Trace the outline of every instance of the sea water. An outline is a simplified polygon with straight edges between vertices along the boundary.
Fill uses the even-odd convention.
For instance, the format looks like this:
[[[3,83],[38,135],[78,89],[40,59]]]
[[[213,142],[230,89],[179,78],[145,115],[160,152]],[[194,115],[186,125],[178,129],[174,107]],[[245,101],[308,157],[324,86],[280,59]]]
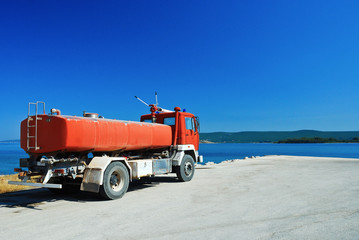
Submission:
[[[19,159],[28,157],[28,156],[24,150],[20,148],[20,144],[18,143],[0,143],[0,175],[9,174],[10,174],[14,173],[14,168],[19,168]]]
[[[285,155],[304,156],[327,157],[350,158],[359,158],[359,143],[334,143],[312,144],[292,144],[258,143],[242,143],[238,144],[200,144],[200,152],[204,157],[204,162],[213,162],[218,163],[225,160],[238,159],[242,159],[246,157],[272,155]]]
[[[259,143],[255,144],[251,143],[243,143],[239,144],[200,144],[199,152],[204,158],[204,163],[209,162],[219,163],[225,160],[238,159],[242,159],[246,157],[272,155],[286,155],[305,156],[328,157],[351,158],[359,158],[359,143],[339,143],[317,144],[279,144]],[[13,169],[19,167],[19,159],[28,157],[24,150],[20,149],[19,143],[0,143],[0,175],[13,173]]]

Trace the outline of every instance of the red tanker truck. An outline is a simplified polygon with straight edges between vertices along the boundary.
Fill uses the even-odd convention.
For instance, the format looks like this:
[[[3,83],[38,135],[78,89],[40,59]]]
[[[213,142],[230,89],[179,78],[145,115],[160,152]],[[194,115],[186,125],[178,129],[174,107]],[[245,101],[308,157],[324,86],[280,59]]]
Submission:
[[[80,190],[98,193],[105,199],[114,199],[121,198],[126,192],[131,181],[160,174],[175,173],[180,181],[190,181],[194,175],[196,162],[203,162],[203,157],[198,154],[199,140],[199,119],[192,114],[184,111],[177,107],[172,111],[165,110],[154,104],[150,105],[152,114],[141,115],[140,122],[106,119],[94,113],[84,113],[82,117],[62,115],[59,109],[51,109],[51,114],[45,114],[45,102],[29,103],[28,117],[21,122],[21,148],[28,152],[29,158],[20,158],[20,167],[14,170],[19,173],[19,181],[9,181],[9,184],[24,185],[47,188],[55,193],[80,183]],[[31,105],[36,107],[35,115],[30,115]],[[43,107],[43,114],[38,114],[38,107]]]

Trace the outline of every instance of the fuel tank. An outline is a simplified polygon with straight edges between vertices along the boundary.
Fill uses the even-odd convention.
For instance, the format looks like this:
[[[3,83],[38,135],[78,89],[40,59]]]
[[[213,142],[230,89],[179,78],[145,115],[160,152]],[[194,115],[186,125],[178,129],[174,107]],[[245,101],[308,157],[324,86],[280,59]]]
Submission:
[[[59,115],[37,115],[37,121],[35,116],[30,116],[30,122],[27,118],[21,122],[21,148],[30,154],[42,154],[58,152],[107,152],[121,150],[125,151],[162,148],[169,147],[172,143],[172,131],[170,126],[160,124],[117,120]]]

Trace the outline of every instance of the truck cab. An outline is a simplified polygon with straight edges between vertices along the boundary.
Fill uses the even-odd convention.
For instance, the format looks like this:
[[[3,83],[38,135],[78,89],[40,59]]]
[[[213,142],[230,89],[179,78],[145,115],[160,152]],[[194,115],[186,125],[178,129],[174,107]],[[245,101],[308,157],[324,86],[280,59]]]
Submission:
[[[141,117],[141,122],[146,122],[162,124],[169,125],[172,129],[172,145],[193,145],[196,151],[198,151],[199,145],[199,118],[192,114],[185,111],[185,110],[181,112],[180,108],[176,107],[174,112],[169,112],[155,113],[155,115],[151,114],[143,115]]]

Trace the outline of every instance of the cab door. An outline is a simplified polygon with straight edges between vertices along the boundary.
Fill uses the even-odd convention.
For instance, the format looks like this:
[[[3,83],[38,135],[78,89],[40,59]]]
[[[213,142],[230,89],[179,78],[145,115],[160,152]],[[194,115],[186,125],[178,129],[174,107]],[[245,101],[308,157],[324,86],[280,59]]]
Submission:
[[[192,144],[194,145],[196,150],[198,150],[199,140],[199,135],[198,133],[196,121],[194,117],[185,117],[185,134],[186,144]]]

